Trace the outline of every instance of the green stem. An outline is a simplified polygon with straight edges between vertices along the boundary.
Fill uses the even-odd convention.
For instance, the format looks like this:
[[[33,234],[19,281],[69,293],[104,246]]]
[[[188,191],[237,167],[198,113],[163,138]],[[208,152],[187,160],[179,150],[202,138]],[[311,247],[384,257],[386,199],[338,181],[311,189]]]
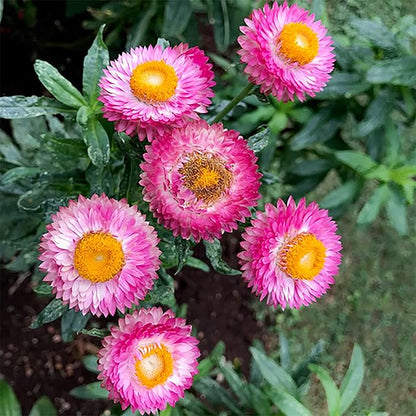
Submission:
[[[228,114],[231,110],[251,92],[254,87],[252,84],[248,84],[245,88],[226,105],[216,116],[213,120],[213,123],[216,123],[222,120],[224,116]]]

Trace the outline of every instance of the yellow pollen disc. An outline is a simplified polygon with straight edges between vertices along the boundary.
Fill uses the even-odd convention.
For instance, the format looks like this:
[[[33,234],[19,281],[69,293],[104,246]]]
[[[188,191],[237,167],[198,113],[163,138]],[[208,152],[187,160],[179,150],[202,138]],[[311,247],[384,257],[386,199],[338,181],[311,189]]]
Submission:
[[[163,61],[150,61],[137,65],[133,71],[130,81],[130,86],[133,93],[139,100],[146,102],[163,102],[169,100],[175,93],[178,79],[174,69]]]
[[[323,243],[312,234],[308,233],[301,233],[286,243],[280,251],[278,257],[278,263],[281,269],[285,271],[287,275],[295,279],[311,280],[320,273],[324,265],[326,254],[326,249]]]
[[[108,233],[100,232],[85,234],[78,243],[74,255],[74,265],[81,277],[89,280],[95,283],[100,282],[105,282],[114,278],[124,265],[124,255],[121,243],[115,238]]]
[[[195,194],[196,198],[203,201],[208,204],[216,201],[220,198],[224,191],[228,189],[231,183],[232,175],[230,171],[225,167],[223,162],[216,156],[210,156],[207,154],[193,153],[190,156],[188,161],[179,169],[179,173],[183,176],[184,185]]]
[[[135,366],[136,375],[141,384],[150,389],[160,384],[164,383],[173,372],[173,359],[171,354],[163,344],[157,345],[158,344],[153,344],[140,349],[143,358],[136,360]]]
[[[302,23],[289,23],[284,26],[278,38],[279,52],[282,55],[291,62],[296,62],[302,66],[312,61],[318,55],[319,44],[317,34],[309,27]]]

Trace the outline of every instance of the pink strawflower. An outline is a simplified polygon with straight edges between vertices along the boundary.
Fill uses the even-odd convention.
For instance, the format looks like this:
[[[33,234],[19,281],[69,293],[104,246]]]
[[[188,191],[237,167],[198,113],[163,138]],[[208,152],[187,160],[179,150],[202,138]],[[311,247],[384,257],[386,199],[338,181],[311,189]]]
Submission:
[[[307,305],[323,295],[334,282],[334,276],[338,273],[338,269],[341,259],[341,245],[340,238],[336,233],[337,225],[328,215],[327,211],[322,209],[314,202],[307,206],[304,197],[297,205],[290,196],[287,206],[279,199],[276,206],[266,203],[265,212],[257,212],[257,219],[252,221],[252,225],[245,230],[241,244],[243,251],[238,254],[244,279],[262,301],[267,296],[267,303],[276,307],[279,303],[284,310],[287,305],[291,308],[298,308],[302,305]]]
[[[146,221],[145,217],[138,211],[136,206],[129,206],[125,200],[118,201],[103,195],[94,195],[89,199],[79,196],[77,201],[71,200],[68,207],[61,207],[57,213],[52,216],[52,223],[46,226],[47,232],[42,237],[40,245],[40,270],[47,272],[44,280],[52,285],[56,297],[62,299],[63,303],[85,314],[90,312],[98,316],[102,315],[114,314],[117,308],[122,312],[144,298],[153,285],[160,263],[159,257],[161,253],[157,246],[159,241],[155,231]]]
[[[104,75],[100,81],[101,93],[98,99],[103,102],[104,117],[110,121],[114,121],[116,130],[131,135],[138,134],[139,140],[144,140],[146,136],[150,142],[154,136],[163,134],[165,130],[169,130],[183,125],[190,120],[199,118],[198,113],[205,113],[214,94],[210,88],[214,85],[212,65],[207,63],[208,59],[200,48],[194,47],[189,49],[187,44],[181,44],[163,49],[160,45],[145,47],[136,47],[127,53],[123,53],[104,70]]]
[[[123,410],[130,405],[133,412],[137,410],[141,413],[155,413],[166,408],[167,404],[174,406],[177,401],[184,396],[184,391],[192,385],[193,377],[197,372],[198,358],[200,353],[197,347],[198,340],[191,335],[191,325],[186,325],[184,319],[175,317],[173,312],[169,310],[164,313],[161,308],[154,308],[137,310],[131,315],[127,315],[119,320],[118,327],[111,328],[111,334],[103,339],[103,348],[98,352],[99,362],[98,368],[100,372],[97,378],[103,381],[101,386],[109,390],[109,398],[120,403]]]
[[[254,10],[249,18],[244,19],[247,26],[241,26],[240,30],[244,33],[237,39],[242,49],[238,52],[241,56],[241,61],[247,64],[244,70],[251,82],[261,86],[260,91],[265,94],[273,94],[277,99],[285,101],[293,100],[295,94],[301,101],[305,100],[305,94],[314,97],[315,93],[323,89],[330,77],[329,73],[333,70],[335,58],[333,53],[332,38],[326,35],[327,31],[320,21],[314,21],[315,16],[294,4],[289,7],[286,2],[281,7],[275,1],[271,7],[266,3],[262,9]]]
[[[237,227],[237,221],[245,221],[245,217],[251,216],[249,208],[256,205],[259,198],[260,175],[257,171],[256,158],[253,152],[248,147],[246,142],[237,131],[224,129],[221,123],[210,125],[201,120],[189,124],[182,128],[174,130],[146,147],[145,160],[141,165],[143,171],[140,183],[143,187],[144,200],[150,203],[150,209],[159,222],[173,231],[174,236],[179,235],[186,239],[193,237],[196,242],[202,239],[211,241],[215,238],[220,238],[224,231],[230,232]]]

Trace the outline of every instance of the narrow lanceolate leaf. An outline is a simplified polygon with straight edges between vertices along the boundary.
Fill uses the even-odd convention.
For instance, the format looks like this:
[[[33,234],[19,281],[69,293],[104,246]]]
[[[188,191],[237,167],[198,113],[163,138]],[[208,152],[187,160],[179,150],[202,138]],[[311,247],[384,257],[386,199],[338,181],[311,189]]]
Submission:
[[[65,105],[54,99],[46,97],[28,96],[30,97],[20,96],[7,96],[3,97],[0,97],[0,118],[9,119],[14,119],[31,118],[49,114],[66,113],[73,113],[75,110]]]
[[[63,305],[62,301],[58,299],[53,299],[38,315],[34,321],[30,326],[31,329],[37,328],[43,325],[43,324],[51,322],[59,318],[68,309],[67,305]]]
[[[1,179],[1,183],[5,185],[10,184],[19,180],[22,179],[35,176],[41,172],[41,168],[37,167],[27,167],[21,166],[19,167],[13,168],[8,171],[3,175]]]
[[[364,373],[364,358],[361,347],[355,344],[353,350],[351,359],[349,367],[345,375],[340,387],[341,401],[341,414],[345,412],[349,407],[352,403],[360,389],[363,381]]]
[[[392,190],[391,195],[386,204],[386,210],[387,216],[391,226],[402,236],[407,234],[408,229],[407,216],[406,202],[402,196],[396,190]]]
[[[376,189],[364,205],[359,214],[357,219],[357,223],[362,225],[371,223],[377,216],[381,208],[387,201],[391,193],[389,186],[387,184],[383,184]]]
[[[296,384],[290,375],[279,365],[273,359],[269,357],[261,351],[253,347],[250,347],[250,351],[252,356],[265,380],[275,389],[282,391],[287,391],[292,396],[299,398],[299,393]]]
[[[229,275],[237,275],[241,273],[240,271],[232,268],[222,259],[222,254],[221,243],[217,238],[212,242],[204,241],[205,248],[206,250],[206,254],[211,263],[212,267],[219,273]]]
[[[17,399],[13,390],[7,382],[1,379],[0,384],[0,414],[3,416],[21,416],[21,407]]]
[[[103,74],[103,69],[109,64],[109,54],[108,49],[103,40],[103,32],[106,25],[102,25],[99,30],[95,39],[84,60],[83,77],[83,94],[92,107],[96,102],[99,93],[99,88],[98,84],[100,79]]]
[[[285,416],[313,416],[311,412],[303,405],[296,399],[291,395],[285,391],[273,390],[269,395],[270,399],[272,400],[274,404],[278,406],[280,410],[284,413]]]
[[[328,408],[328,412],[329,416],[340,416],[340,393],[334,381],[329,374],[325,369],[317,365],[313,364],[309,364],[309,369],[316,374],[318,378],[321,382],[324,388],[326,396]]]
[[[346,182],[339,187],[335,189],[325,196],[320,202],[320,207],[327,209],[331,209],[338,206],[352,202],[355,197],[360,189],[360,185],[357,181],[351,180]]]
[[[339,151],[334,153],[334,155],[337,159],[345,164],[350,167],[358,173],[362,175],[366,173],[371,169],[375,168],[377,165],[377,163],[367,155],[358,151],[347,150],[343,151]]]
[[[384,89],[378,94],[375,99],[371,102],[367,108],[364,118],[359,124],[355,132],[357,137],[363,137],[367,135],[383,125],[392,110],[394,106],[394,96],[393,92],[389,89]]]
[[[44,396],[42,396],[36,401],[29,414],[29,416],[56,416],[57,412],[54,406],[48,397]]]
[[[35,71],[39,79],[44,86],[57,100],[66,105],[73,108],[77,108],[87,104],[85,100],[79,91],[65,78],[60,74],[58,70],[46,61],[36,60],[34,65]]]
[[[408,56],[404,57],[380,61],[374,64],[367,72],[367,81],[376,84],[387,83],[395,85],[400,85],[412,87],[412,86],[416,85],[416,73],[415,69],[416,65],[416,56]]]

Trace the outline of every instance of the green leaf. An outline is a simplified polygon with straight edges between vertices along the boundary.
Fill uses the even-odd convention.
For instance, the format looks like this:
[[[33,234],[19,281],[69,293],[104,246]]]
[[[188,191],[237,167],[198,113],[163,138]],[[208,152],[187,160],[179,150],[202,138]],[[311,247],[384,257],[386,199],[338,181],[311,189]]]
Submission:
[[[182,0],[179,2],[176,0],[167,0],[164,11],[164,19],[162,31],[164,37],[174,37],[179,38],[187,26],[192,15],[192,5],[189,0]]]
[[[242,411],[236,406],[236,402],[233,396],[224,388],[216,381],[210,378],[206,377],[194,381],[193,386],[194,389],[205,396],[207,401],[215,406],[223,405],[237,415],[244,415]]]
[[[0,414],[3,416],[21,416],[21,408],[20,404],[17,399],[13,390],[9,384],[4,380],[0,380]]]
[[[201,360],[198,366],[198,373],[194,377],[194,382],[200,378],[207,376],[210,372],[216,365],[221,356],[224,354],[225,348],[225,344],[221,341],[219,341],[211,352],[209,356],[205,359]]]
[[[367,109],[363,119],[358,125],[355,131],[355,135],[360,138],[366,136],[378,128],[382,126],[389,115],[393,109],[394,105],[394,97],[393,92],[389,89],[384,89],[379,93],[369,105]]]
[[[367,90],[371,85],[367,81],[363,80],[361,75],[357,73],[341,72],[336,71],[333,74],[326,87],[320,92],[316,95],[316,99],[321,99],[323,100],[340,98],[342,97],[346,98],[350,98]]]
[[[84,329],[88,321],[91,316],[90,314],[83,315],[80,311],[75,311],[74,309],[70,309],[63,314],[61,321],[61,330],[62,338],[64,342],[69,342],[73,340],[75,334],[79,332],[80,330]]]
[[[290,372],[291,364],[290,351],[289,344],[288,340],[283,331],[279,331],[279,339],[280,359],[280,363],[283,369]]]
[[[70,107],[77,108],[87,104],[85,100],[79,91],[67,80],[59,73],[59,71],[47,62],[40,60],[36,60],[34,65],[35,71],[39,79],[44,86],[57,100]]]
[[[317,143],[322,143],[331,139],[344,122],[345,114],[334,114],[330,107],[325,107],[320,109],[318,113],[311,117],[303,128],[298,133],[293,136],[290,145],[291,149],[296,151],[301,150]]]
[[[45,324],[53,321],[57,319],[62,316],[64,312],[68,310],[68,306],[63,304],[61,300],[57,299],[53,299],[37,316],[36,318],[30,326],[31,330],[37,328]]]
[[[106,131],[98,120],[91,113],[90,108],[84,106],[79,109],[77,116],[77,120],[83,128],[84,140],[88,148],[87,149],[88,155],[94,166],[101,167],[105,166],[108,162],[110,157],[110,149],[109,138]]]
[[[35,403],[30,412],[29,416],[55,416],[58,414],[57,413],[56,409],[50,400],[47,396],[41,396]]]
[[[326,397],[327,401],[328,409],[329,416],[340,416],[340,393],[334,381],[329,374],[325,369],[315,364],[309,364],[309,369],[316,374],[318,378],[321,382],[325,390]]]
[[[380,61],[376,63],[371,67],[369,69],[367,73],[367,81],[374,84],[387,84],[400,85],[412,87],[416,84],[416,56],[408,56],[406,57]]]
[[[259,152],[266,147],[270,139],[270,128],[266,127],[257,133],[253,135],[248,138],[248,146],[252,151],[256,153]]]
[[[356,180],[351,180],[344,183],[339,187],[335,189],[325,196],[319,203],[320,207],[325,209],[329,209],[348,203],[352,202],[354,198],[357,194],[360,189],[360,185]]]
[[[268,394],[273,403],[278,406],[281,411],[287,416],[313,416],[311,412],[296,399],[286,391],[274,390]]]
[[[17,167],[9,170],[3,175],[1,179],[1,183],[5,185],[10,184],[19,180],[38,175],[41,171],[41,168],[35,167],[26,167],[20,166],[22,167]]]
[[[47,114],[70,113],[76,111],[71,108],[64,105],[55,99],[44,97],[31,96],[27,97],[17,95],[19,96],[8,96],[0,97],[0,118],[9,119],[13,119],[30,118],[47,115]]]
[[[201,270],[208,273],[210,270],[209,266],[203,261],[197,258],[191,256],[189,257],[188,257],[185,263],[185,265]]]
[[[36,294],[46,296],[44,295],[48,295],[52,294],[52,287],[49,283],[45,282],[40,282],[38,285],[33,288],[33,290]]]
[[[213,242],[209,242],[204,239],[204,244],[207,256],[210,261],[213,269],[219,273],[229,275],[238,275],[242,273],[240,271],[232,268],[222,259],[222,250],[220,241],[215,238]]]
[[[158,10],[157,5],[157,0],[151,0],[150,5],[151,6],[147,6],[140,20],[136,20],[138,21],[129,29],[127,36],[127,41],[125,46],[125,50],[128,50],[137,46],[141,44],[144,37],[147,32],[151,20],[156,14]]]
[[[103,69],[109,64],[109,54],[108,49],[103,40],[103,32],[106,25],[102,25],[99,30],[93,43],[84,59],[83,76],[83,94],[92,107],[97,104],[97,98],[99,94],[99,88],[98,84],[100,79],[103,74]]]
[[[334,155],[337,159],[353,169],[359,174],[364,175],[371,169],[375,168],[378,165],[375,161],[365,154],[357,151],[349,150],[339,151],[334,153]]]
[[[390,197],[387,201],[386,206],[385,205],[388,220],[392,227],[397,231],[400,236],[406,235],[408,231],[407,214],[406,202],[402,196],[394,189],[392,188]]]
[[[253,358],[265,380],[275,389],[287,391],[291,395],[297,398],[299,397],[299,393],[296,384],[290,375],[279,365],[273,359],[269,357],[264,353],[254,347],[249,348]]]
[[[69,394],[76,398],[85,399],[108,399],[109,394],[107,390],[101,387],[101,382],[94,382],[89,384],[76,387],[70,390]]]
[[[351,359],[349,367],[345,375],[340,387],[341,401],[341,414],[347,410],[354,400],[360,389],[363,381],[364,373],[364,358],[361,347],[357,344],[355,344],[353,350]]]
[[[355,18],[351,20],[351,25],[361,36],[380,48],[389,51],[396,49],[396,43],[392,31],[380,21],[365,19]]]
[[[259,416],[272,416],[271,412],[272,408],[270,401],[264,392],[251,383],[247,385],[248,394],[250,394],[250,404],[255,410]]]
[[[90,329],[84,329],[80,330],[80,333],[100,338],[103,338],[110,334],[110,331],[105,329],[92,328]]]
[[[97,355],[87,355],[82,358],[82,361],[84,366],[88,371],[93,372],[99,374],[98,365]]]
[[[230,28],[229,15],[228,8],[226,0],[209,0],[208,4],[210,15],[213,20],[214,28],[214,38],[217,49],[220,53],[225,52],[230,43]]]
[[[375,189],[375,190],[371,196],[364,205],[360,211],[357,220],[357,224],[363,225],[371,223],[377,216],[381,208],[387,200],[391,194],[389,186],[387,184],[383,184]]]
[[[310,159],[306,160],[303,160],[295,164],[289,168],[290,173],[300,176],[309,176],[326,173],[332,168],[333,164],[329,161],[325,159]]]
[[[232,364],[226,361],[224,356],[218,362],[218,366],[225,378],[227,382],[232,390],[241,401],[242,405],[245,406],[249,405],[250,401],[250,396],[247,389],[247,383],[244,381],[242,379],[233,368]]]

